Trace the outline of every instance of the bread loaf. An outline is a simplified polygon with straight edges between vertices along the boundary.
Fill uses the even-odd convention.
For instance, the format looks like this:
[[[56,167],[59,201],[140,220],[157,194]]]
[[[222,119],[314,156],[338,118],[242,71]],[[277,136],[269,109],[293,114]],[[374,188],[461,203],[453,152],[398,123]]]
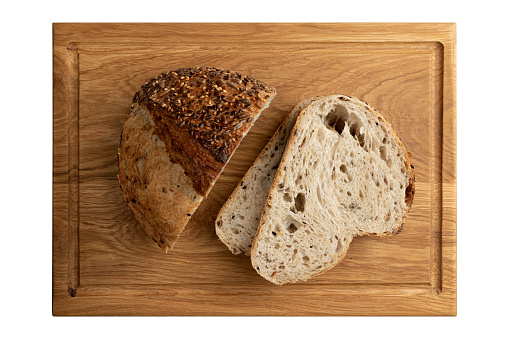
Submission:
[[[162,74],[144,84],[134,97],[131,112],[125,122],[120,139],[118,177],[125,201],[147,234],[165,251],[171,249],[195,210],[207,195],[230,158],[262,111],[267,108],[276,93],[275,89],[254,78],[230,71],[205,67],[179,69]]]
[[[215,223],[216,233],[220,240],[229,248],[232,253],[249,255],[253,239],[257,231],[260,220],[273,180],[286,147],[288,137],[301,110],[316,98],[312,98],[301,102],[295,106],[282,122],[271,139],[245,174],[219,212]]]
[[[272,283],[281,284],[303,281],[320,274],[333,267],[344,258],[350,243],[354,237],[365,235],[390,236],[400,231],[409,211],[415,191],[414,175],[406,149],[387,121],[373,108],[357,99],[346,96],[327,96],[314,101],[302,110],[290,135],[286,149],[270,189],[258,229],[251,248],[251,262],[257,272]]]

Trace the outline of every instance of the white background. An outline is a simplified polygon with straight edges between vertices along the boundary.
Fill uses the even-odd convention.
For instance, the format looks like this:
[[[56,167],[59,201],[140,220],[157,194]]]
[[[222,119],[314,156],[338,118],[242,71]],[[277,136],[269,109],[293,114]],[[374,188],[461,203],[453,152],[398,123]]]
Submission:
[[[49,338],[157,337],[238,338],[297,338],[344,337],[397,338],[508,337],[506,322],[509,314],[507,246],[509,223],[507,160],[509,152],[505,142],[509,135],[508,36],[508,12],[501,1],[317,1],[219,1],[175,3],[171,1],[130,1],[114,2],[89,0],[80,1],[18,1],[2,5],[1,26],[1,60],[0,177],[0,338],[20,338],[35,336]],[[51,312],[52,118],[52,22],[204,22],[457,22],[457,31],[458,225],[458,317],[322,317],[318,318],[270,317],[159,317],[151,318],[93,317],[53,317]]]

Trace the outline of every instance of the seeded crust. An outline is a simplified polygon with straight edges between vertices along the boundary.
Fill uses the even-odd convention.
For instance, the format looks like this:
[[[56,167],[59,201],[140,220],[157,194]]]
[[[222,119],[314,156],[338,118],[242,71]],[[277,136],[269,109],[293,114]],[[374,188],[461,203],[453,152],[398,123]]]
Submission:
[[[220,210],[216,219],[215,227],[217,236],[230,250],[234,254],[241,254],[250,255],[251,245],[258,228],[259,223],[273,180],[286,147],[289,135],[301,110],[318,97],[302,101],[294,107],[281,123],[273,136],[259,155]]]
[[[205,196],[214,181],[264,107],[268,104],[276,93],[274,89],[253,78],[239,73],[213,68],[199,67],[195,68],[184,68],[164,73],[144,84],[134,97],[133,102],[147,107],[156,125],[156,132],[167,146],[172,161],[180,164],[193,181],[193,186],[200,194]]]
[[[353,237],[366,235],[389,236],[400,232],[409,212],[415,192],[415,177],[408,152],[387,121],[373,108],[360,100],[346,96],[328,96],[317,100],[307,106],[298,117],[287,144],[286,150],[271,187],[251,250],[251,262],[256,271],[266,279],[276,284],[294,283],[307,280],[332,268],[344,258]]]
[[[180,69],[164,73],[144,84],[134,97],[131,112],[127,118],[120,139],[118,177],[125,201],[145,231],[165,252],[172,248],[190,218],[200,203],[207,195],[228,161],[263,109],[267,108],[276,93],[274,89],[255,79],[238,73],[214,68],[197,67]]]

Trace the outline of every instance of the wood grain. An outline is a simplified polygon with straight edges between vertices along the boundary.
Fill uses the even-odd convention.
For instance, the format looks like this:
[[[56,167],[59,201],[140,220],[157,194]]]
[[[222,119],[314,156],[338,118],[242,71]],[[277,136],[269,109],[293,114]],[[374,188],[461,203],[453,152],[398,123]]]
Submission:
[[[455,24],[53,24],[54,94],[53,259],[53,314],[58,315],[456,315],[456,79]],[[214,234],[214,220],[220,208],[287,113],[298,102],[313,95],[345,94],[357,97],[378,109],[392,125],[411,153],[416,173],[416,197],[403,232],[391,238],[362,237],[354,239],[344,261],[323,275],[304,283],[276,287],[258,276],[245,256],[233,256]],[[116,175],[118,138],[135,92],[146,80],[166,70],[197,65],[214,66],[252,75],[277,88],[278,95],[256,123],[232,158],[209,195],[193,216],[173,250],[165,255],[143,231],[123,202]]]

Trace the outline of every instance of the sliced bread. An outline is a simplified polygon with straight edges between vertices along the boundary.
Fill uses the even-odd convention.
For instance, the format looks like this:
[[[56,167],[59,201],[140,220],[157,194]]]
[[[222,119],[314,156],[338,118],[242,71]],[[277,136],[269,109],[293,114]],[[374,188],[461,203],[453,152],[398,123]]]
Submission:
[[[301,102],[295,106],[282,122],[275,133],[244,176],[223,206],[217,216],[215,226],[217,237],[235,254],[244,254],[249,255],[253,239],[257,231],[260,220],[272,183],[285,149],[289,135],[301,110],[317,98],[312,98]]]
[[[286,149],[272,184],[251,250],[252,265],[259,274],[273,283],[282,284],[303,281],[320,274],[333,267],[344,258],[350,243],[355,236],[367,235],[390,236],[400,231],[409,211],[415,191],[414,175],[406,149],[389,124],[376,110],[360,100],[346,96],[333,95],[318,99],[306,106],[299,115],[289,138]]]

